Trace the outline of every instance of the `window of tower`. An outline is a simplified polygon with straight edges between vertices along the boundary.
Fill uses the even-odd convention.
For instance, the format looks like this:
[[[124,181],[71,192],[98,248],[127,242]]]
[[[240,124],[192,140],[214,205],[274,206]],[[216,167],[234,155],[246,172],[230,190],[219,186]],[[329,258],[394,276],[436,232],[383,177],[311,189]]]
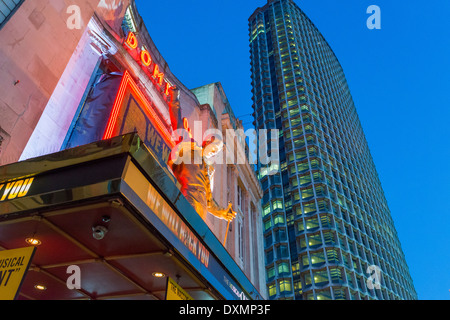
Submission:
[[[278,282],[280,291],[280,294],[285,293],[291,293],[292,291],[291,284],[291,280],[283,279]]]
[[[318,270],[313,272],[313,276],[314,282],[315,285],[322,286],[328,284],[329,281],[328,276],[328,272],[325,268],[325,270]],[[318,296],[319,298],[319,295]]]

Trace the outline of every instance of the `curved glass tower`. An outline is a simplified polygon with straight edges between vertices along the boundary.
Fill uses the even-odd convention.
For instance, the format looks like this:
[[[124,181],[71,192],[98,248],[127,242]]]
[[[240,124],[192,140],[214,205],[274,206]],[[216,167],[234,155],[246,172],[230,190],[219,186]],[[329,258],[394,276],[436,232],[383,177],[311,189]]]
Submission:
[[[263,207],[267,288],[271,299],[418,299],[378,176],[340,63],[325,39],[311,21],[292,0],[269,0],[265,6],[256,10],[249,19],[249,25],[253,104],[256,129],[280,129],[280,164],[275,173],[265,166],[258,164],[258,175],[264,190]]]

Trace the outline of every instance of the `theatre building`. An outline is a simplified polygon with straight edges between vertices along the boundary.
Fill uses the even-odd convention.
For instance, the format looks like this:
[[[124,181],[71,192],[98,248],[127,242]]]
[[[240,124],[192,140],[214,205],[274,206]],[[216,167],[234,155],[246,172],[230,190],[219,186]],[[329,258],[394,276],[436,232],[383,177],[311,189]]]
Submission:
[[[235,117],[220,82],[189,90],[171,72],[167,63],[158,51],[149,34],[134,1],[81,0],[69,8],[63,1],[13,1],[10,6],[0,8],[0,73],[0,261],[0,272],[9,275],[2,280],[7,293],[0,292],[0,299],[43,300],[57,299],[240,300],[266,300],[260,201],[262,190],[246,154],[248,150],[241,122]],[[31,253],[12,258],[16,250],[29,248]],[[226,161],[235,154],[241,161]],[[24,267],[11,270],[13,262]],[[230,138],[228,131],[236,132],[236,137]],[[195,161],[186,163],[186,155]]]

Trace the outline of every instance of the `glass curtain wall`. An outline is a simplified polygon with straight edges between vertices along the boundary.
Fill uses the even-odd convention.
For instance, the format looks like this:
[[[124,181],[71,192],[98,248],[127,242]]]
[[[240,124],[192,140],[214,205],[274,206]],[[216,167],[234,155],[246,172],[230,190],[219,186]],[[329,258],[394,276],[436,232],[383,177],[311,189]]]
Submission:
[[[262,202],[265,245],[266,276],[270,299],[418,299],[416,294],[382,188],[340,63],[323,36],[297,5],[291,0],[271,0],[263,7],[257,9],[249,19],[249,26],[254,122],[256,129],[279,129],[280,167],[275,173],[258,161],[257,172],[265,193]],[[380,272],[379,289],[373,289],[369,282],[374,278],[374,268]]]

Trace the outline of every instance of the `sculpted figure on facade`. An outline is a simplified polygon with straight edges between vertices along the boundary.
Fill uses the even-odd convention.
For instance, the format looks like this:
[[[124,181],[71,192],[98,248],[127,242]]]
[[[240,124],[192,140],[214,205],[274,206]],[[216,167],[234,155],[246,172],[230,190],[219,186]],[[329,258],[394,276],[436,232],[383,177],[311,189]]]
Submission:
[[[184,130],[182,123],[179,95],[179,91],[176,87],[172,87],[171,98],[169,102],[172,126],[174,131],[179,133],[181,129],[186,134],[177,136],[177,144],[170,157],[168,164],[181,186],[181,191],[188,201],[194,208],[199,215],[205,220],[208,212],[216,217],[231,222],[235,217],[237,213],[233,210],[233,206],[230,201],[225,209],[221,207],[213,200],[214,171],[215,172],[212,159],[223,150],[223,142],[215,137],[212,137],[206,140],[200,145]]]

